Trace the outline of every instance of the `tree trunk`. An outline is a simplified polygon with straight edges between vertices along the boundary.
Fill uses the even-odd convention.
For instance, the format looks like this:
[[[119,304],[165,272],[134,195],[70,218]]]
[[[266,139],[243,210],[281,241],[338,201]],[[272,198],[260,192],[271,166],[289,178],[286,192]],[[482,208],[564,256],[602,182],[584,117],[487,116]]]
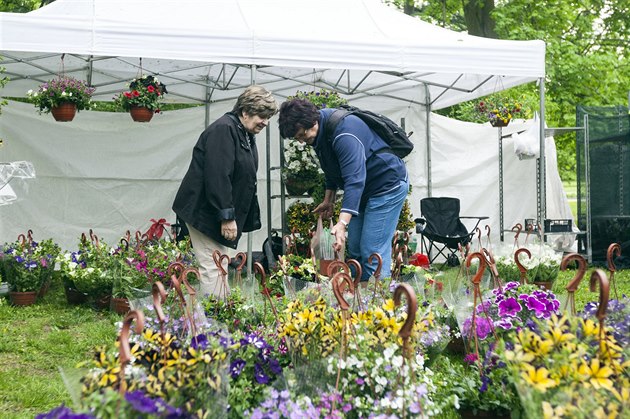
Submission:
[[[495,28],[495,24],[491,16],[491,13],[495,6],[494,4],[494,0],[462,0],[465,20],[468,29],[468,33],[472,35],[490,38],[497,38],[494,28]]]

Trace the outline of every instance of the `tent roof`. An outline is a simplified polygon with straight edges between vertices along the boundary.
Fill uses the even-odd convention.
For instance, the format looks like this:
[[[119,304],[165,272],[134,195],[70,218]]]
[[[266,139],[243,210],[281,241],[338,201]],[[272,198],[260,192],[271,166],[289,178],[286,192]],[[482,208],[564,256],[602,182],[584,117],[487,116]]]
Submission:
[[[108,100],[141,72],[156,74],[168,87],[170,100],[178,102],[231,100],[253,81],[264,85],[280,96],[290,95],[304,86],[332,88],[348,96],[361,97],[376,95],[425,104],[427,92],[431,108],[437,109],[544,77],[545,46],[543,41],[510,41],[481,38],[440,28],[404,14],[375,0],[159,0],[58,0],[51,4],[27,14],[0,13],[0,53],[4,58],[2,64],[11,80],[2,93],[6,96],[20,96],[60,72],[89,80],[97,89],[97,99]]]

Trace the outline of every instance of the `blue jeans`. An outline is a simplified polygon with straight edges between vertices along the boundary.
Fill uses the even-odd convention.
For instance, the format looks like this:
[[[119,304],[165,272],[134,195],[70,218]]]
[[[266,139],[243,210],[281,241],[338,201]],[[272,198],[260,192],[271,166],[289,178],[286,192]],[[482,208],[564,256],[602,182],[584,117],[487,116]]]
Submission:
[[[364,210],[357,216],[353,216],[348,228],[348,238],[347,243],[349,256],[361,263],[362,269],[361,281],[367,281],[373,274],[378,266],[377,259],[373,259],[372,264],[368,263],[369,256],[377,252],[382,258],[381,278],[391,277],[391,264],[392,242],[401,210],[409,189],[409,184],[407,180],[401,182],[399,187],[386,194],[375,196],[369,199]]]

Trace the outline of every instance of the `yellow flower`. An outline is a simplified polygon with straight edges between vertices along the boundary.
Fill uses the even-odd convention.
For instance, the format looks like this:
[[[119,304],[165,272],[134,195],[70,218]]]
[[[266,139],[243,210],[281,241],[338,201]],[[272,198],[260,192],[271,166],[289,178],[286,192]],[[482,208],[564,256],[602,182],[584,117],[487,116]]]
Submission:
[[[599,335],[599,324],[593,322],[592,320],[588,319],[582,319],[582,324],[583,332],[585,337],[591,336],[598,337]]]
[[[546,401],[542,403],[544,419],[555,419],[564,417],[565,411],[564,407],[560,406],[558,406],[554,408],[550,403]]]
[[[608,378],[614,373],[609,367],[600,365],[600,360],[596,358],[591,361],[590,367],[585,361],[579,366],[579,373],[586,378],[591,385],[596,389],[604,388],[613,391],[613,382]]]
[[[390,313],[392,315],[395,309],[395,305],[393,299],[387,299],[382,306],[383,310]]]
[[[523,364],[526,370],[525,372],[521,373],[521,375],[526,382],[539,391],[544,392],[549,388],[551,388],[557,385],[557,382],[549,377],[549,371],[542,367],[537,369],[532,366],[527,364]]]

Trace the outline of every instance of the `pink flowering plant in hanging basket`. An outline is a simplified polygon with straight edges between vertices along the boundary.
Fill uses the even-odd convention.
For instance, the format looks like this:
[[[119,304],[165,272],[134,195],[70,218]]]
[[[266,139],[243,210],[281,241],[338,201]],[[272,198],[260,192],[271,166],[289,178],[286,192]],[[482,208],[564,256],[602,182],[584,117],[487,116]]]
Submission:
[[[125,111],[129,111],[133,107],[144,107],[156,113],[161,113],[160,106],[164,96],[167,92],[166,86],[155,77],[151,75],[145,75],[130,82],[128,91],[121,92],[118,96],[114,97],[114,101],[118,104],[119,107]]]
[[[92,103],[91,98],[96,89],[89,86],[85,81],[79,80],[69,76],[60,76],[56,78],[40,85],[38,91],[28,90],[27,95],[31,103],[33,103],[40,113],[49,113],[51,109],[65,103],[75,104],[77,111],[91,108]]]

